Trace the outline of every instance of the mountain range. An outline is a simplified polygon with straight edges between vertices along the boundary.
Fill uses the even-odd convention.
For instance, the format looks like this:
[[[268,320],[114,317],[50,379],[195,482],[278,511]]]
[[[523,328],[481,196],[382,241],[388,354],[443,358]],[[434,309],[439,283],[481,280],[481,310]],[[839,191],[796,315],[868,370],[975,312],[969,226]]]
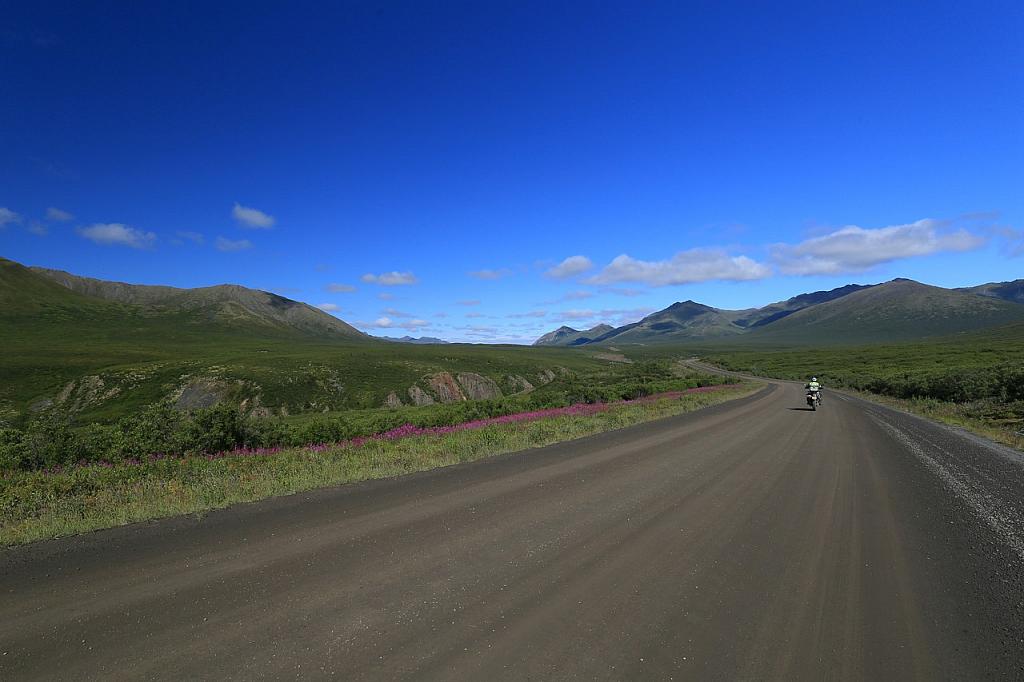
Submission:
[[[794,345],[809,344],[874,343],[929,338],[1024,321],[1024,280],[987,284],[961,289],[945,289],[906,279],[897,279],[877,285],[849,285],[835,289],[804,294],[759,308],[740,310],[719,309],[692,301],[677,302],[636,322],[608,329],[595,337],[592,332],[609,326],[603,325],[584,331],[562,327],[539,338],[534,345],[578,346],[612,344],[642,344],[691,341],[726,340]]]
[[[619,327],[600,325],[582,331],[563,326],[538,340],[539,346],[439,345],[442,340],[429,337],[385,340],[365,335],[343,321],[312,306],[271,293],[232,285],[187,289],[108,282],[0,259],[0,412],[0,428],[55,405],[86,419],[111,420],[163,399],[187,406],[227,399],[252,410],[271,410],[284,414],[370,408],[423,397],[413,389],[429,391],[438,377],[461,376],[475,386],[481,376],[510,394],[568,372],[601,370],[609,360],[608,347],[677,343],[700,347],[761,343],[766,348],[845,343],[863,345],[950,335],[999,327],[998,334],[1017,340],[1024,331],[1023,281],[994,283],[952,291],[902,279],[871,286],[854,285],[801,295],[759,308],[726,311],[692,301],[677,302],[639,321]],[[599,352],[577,352],[567,345]]]
[[[581,331],[564,325],[538,338],[536,346],[589,346],[706,341],[802,345],[875,343],[936,337],[1024,321],[1024,280],[984,284],[968,288],[946,289],[902,278],[879,284],[867,285],[852,284],[826,291],[811,292],[758,308],[735,310],[720,309],[690,300],[677,302],[638,321],[618,327],[602,324]],[[376,339],[313,306],[267,292],[229,284],[192,289],[110,282],[44,268],[28,267],[0,258],[0,319],[22,324],[8,327],[11,334],[90,334],[128,341],[134,338],[158,339],[169,344],[184,338],[195,339],[227,335],[255,340],[262,338],[295,338],[331,342],[431,344],[445,343],[436,337]]]

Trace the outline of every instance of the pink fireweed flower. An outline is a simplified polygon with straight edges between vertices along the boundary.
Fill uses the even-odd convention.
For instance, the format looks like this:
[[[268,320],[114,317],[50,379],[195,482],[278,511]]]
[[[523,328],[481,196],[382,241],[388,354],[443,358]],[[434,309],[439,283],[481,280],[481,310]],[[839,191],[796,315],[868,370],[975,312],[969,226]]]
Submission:
[[[321,453],[336,449],[357,449],[371,442],[394,441],[420,436],[441,436],[464,431],[475,430],[495,425],[523,423],[564,416],[588,416],[604,412],[616,405],[645,403],[668,399],[674,400],[689,394],[710,392],[724,388],[729,385],[714,385],[661,393],[630,400],[622,400],[609,403],[578,403],[564,407],[548,408],[474,420],[452,425],[429,427],[420,427],[407,423],[383,432],[367,436],[360,436],[334,443],[318,443],[305,445],[300,448],[309,453]],[[232,457],[272,456],[290,449],[284,446],[254,448],[242,447],[229,450],[203,454],[198,456],[210,461]],[[150,463],[172,458],[189,459],[186,454],[153,453],[144,459]],[[59,464],[43,470],[43,474],[56,475],[65,471]],[[142,466],[145,462],[130,457],[121,464],[129,466]],[[115,464],[101,459],[92,465],[110,469]],[[91,466],[83,460],[75,465],[79,468]]]

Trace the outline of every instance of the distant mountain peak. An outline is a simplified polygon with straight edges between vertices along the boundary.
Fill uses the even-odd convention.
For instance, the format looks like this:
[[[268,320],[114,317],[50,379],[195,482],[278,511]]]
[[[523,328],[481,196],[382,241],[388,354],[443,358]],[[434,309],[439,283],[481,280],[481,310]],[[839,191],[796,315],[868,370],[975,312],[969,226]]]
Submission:
[[[533,345],[565,346],[574,345],[581,345],[592,341],[606,333],[611,331],[615,328],[605,323],[601,323],[587,330],[580,330],[564,325],[553,331],[545,334],[536,340]]]

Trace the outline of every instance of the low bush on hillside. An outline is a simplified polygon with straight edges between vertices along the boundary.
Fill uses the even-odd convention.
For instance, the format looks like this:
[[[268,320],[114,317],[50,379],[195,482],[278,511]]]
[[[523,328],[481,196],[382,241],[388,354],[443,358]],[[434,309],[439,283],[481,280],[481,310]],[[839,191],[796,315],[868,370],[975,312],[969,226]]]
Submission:
[[[983,342],[976,339],[959,342],[925,343],[870,347],[814,349],[754,352],[750,351],[723,352],[707,355],[712,362],[727,369],[787,379],[806,380],[810,374],[816,374],[826,387],[845,388],[869,393],[904,402],[903,406],[951,423],[962,425],[976,425],[1004,430],[1004,436],[1015,436],[1024,421],[1024,342],[1015,338]],[[1016,443],[1016,438],[999,437],[1003,442]]]
[[[228,403],[186,412],[177,411],[169,403],[158,403],[109,424],[75,425],[68,415],[55,410],[40,414],[23,429],[0,429],[0,470],[52,470],[79,464],[134,462],[170,455],[210,454],[232,450],[330,443],[387,432],[407,424],[420,428],[442,427],[540,409],[637,399],[661,393],[719,384],[731,381],[722,377],[695,373],[677,374],[667,362],[653,362],[627,366],[601,376],[582,378],[572,375],[554,385],[521,396],[393,409],[355,410],[338,414],[308,416],[295,420],[273,417],[255,417]]]
[[[644,400],[541,410],[514,420],[497,419],[460,428],[401,428],[374,438],[355,438],[336,443],[306,447],[278,447],[206,457],[151,457],[138,461],[102,462],[46,471],[9,470],[0,475],[0,546],[21,543],[177,514],[200,512],[233,504],[335,484],[394,476],[555,443],[695,410],[751,394],[761,387],[749,384],[679,392]],[[335,437],[341,432],[329,430],[345,423],[326,418],[303,423],[304,433]],[[209,422],[225,421],[223,433],[234,429],[232,418],[222,414]],[[432,413],[455,415],[449,404]],[[10,442],[11,432],[0,432],[0,442]]]

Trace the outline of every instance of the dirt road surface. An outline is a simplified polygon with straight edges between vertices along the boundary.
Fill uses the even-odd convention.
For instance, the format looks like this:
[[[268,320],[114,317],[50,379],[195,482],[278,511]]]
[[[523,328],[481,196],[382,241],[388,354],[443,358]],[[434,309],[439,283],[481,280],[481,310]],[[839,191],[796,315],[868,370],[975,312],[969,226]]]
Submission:
[[[826,393],[821,411],[807,411],[800,388],[780,382],[747,399],[621,431],[418,475],[342,487],[236,507],[197,518],[178,518],[0,551],[0,679],[211,679],[294,678],[495,680],[563,679],[838,680],[1024,679],[1024,463],[1019,454],[956,431],[849,397]]]

